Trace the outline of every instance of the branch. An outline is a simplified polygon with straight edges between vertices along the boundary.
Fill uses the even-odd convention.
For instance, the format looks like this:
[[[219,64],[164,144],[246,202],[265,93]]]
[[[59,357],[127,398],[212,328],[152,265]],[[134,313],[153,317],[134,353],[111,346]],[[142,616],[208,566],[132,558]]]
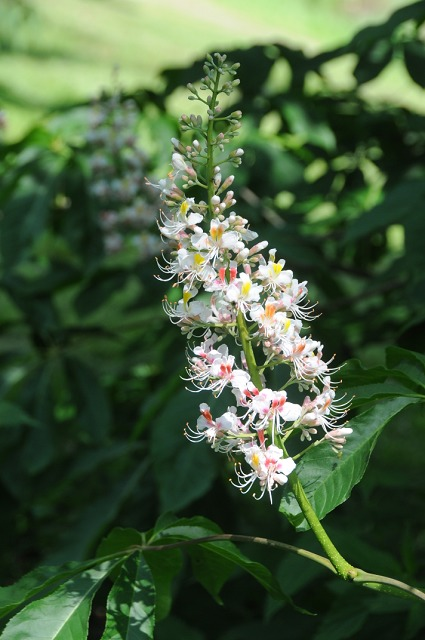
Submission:
[[[325,557],[308,550],[274,540],[255,536],[242,535],[236,534],[217,534],[214,535],[158,545],[148,545],[137,546],[137,548],[146,551],[162,551],[166,549],[180,548],[185,546],[194,545],[211,542],[219,542],[224,541],[254,543],[290,552],[319,564],[342,578],[348,579],[339,573],[329,559]],[[425,592],[399,580],[377,574],[369,573],[357,568],[353,568],[355,572],[347,577],[350,581],[363,587],[379,591],[399,597],[403,597],[416,600],[418,599],[425,603]]]

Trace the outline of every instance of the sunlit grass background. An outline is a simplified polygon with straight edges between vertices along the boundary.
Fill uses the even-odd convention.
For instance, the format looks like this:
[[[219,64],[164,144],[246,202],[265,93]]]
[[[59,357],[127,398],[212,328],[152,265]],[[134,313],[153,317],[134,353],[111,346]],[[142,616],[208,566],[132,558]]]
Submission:
[[[78,101],[85,101],[98,95],[102,88],[110,87],[113,67],[119,67],[121,84],[129,91],[138,88],[159,89],[160,83],[159,73],[163,68],[186,65],[209,50],[223,50],[234,46],[278,42],[301,48],[311,53],[343,44],[362,26],[380,22],[397,9],[410,3],[402,0],[270,0],[248,2],[239,0],[116,0],[0,0],[0,106],[8,113],[8,136],[13,138],[21,134],[47,110]],[[384,79],[374,85],[374,92],[388,93],[420,103],[413,86],[400,86],[396,66],[386,71]],[[349,76],[350,64],[343,61],[331,70],[334,81],[345,83]]]

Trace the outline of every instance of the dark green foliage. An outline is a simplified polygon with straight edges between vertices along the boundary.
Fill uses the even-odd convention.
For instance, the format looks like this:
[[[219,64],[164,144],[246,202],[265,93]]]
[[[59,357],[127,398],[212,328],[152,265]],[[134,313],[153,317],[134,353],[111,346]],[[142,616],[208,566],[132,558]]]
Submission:
[[[162,311],[161,302],[169,285],[155,280],[156,261],[140,262],[133,256],[105,256],[87,165],[85,144],[58,132],[58,124],[35,128],[21,142],[0,146],[0,464],[2,574],[1,611],[7,625],[1,638],[33,638],[34,626],[43,624],[45,638],[103,638],[158,638],[162,640],[235,640],[277,636],[289,639],[421,638],[425,624],[424,607],[345,584],[306,559],[253,545],[240,548],[225,540],[154,551],[144,545],[168,545],[224,531],[268,537],[320,552],[290,491],[283,493],[281,509],[300,534],[278,512],[278,507],[240,495],[228,484],[231,463],[182,437],[186,422],[195,423],[203,397],[187,393],[181,380],[186,342]],[[308,452],[298,467],[304,487],[340,550],[354,564],[419,585],[425,585],[423,483],[425,352],[425,180],[425,117],[414,109],[365,99],[362,85],[372,82],[396,59],[414,83],[424,88],[423,1],[398,10],[385,24],[365,28],[343,47],[312,56],[280,44],[227,52],[230,60],[241,62],[238,104],[244,115],[240,142],[246,153],[235,182],[238,213],[248,218],[261,239],[267,239],[300,280],[308,280],[312,299],[320,300],[314,334],[343,367],[341,391],[354,398],[350,424],[354,431],[339,459],[324,444]],[[167,164],[176,125],[164,111],[165,95],[202,74],[201,62],[188,69],[164,71],[164,93],[136,95],[142,126],[158,144],[147,174]],[[332,63],[348,55],[354,58],[350,89],[334,88]],[[80,108],[61,114],[62,121],[81,123]],[[318,616],[302,615],[292,599]],[[162,515],[165,511],[177,513],[182,519]]]

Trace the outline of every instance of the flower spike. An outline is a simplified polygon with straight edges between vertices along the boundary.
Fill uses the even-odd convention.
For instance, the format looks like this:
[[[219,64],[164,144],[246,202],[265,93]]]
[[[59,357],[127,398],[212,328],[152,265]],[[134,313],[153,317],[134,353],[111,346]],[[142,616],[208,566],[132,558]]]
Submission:
[[[216,54],[207,56],[200,88],[188,84],[189,98],[205,104],[206,116],[182,115],[180,122],[182,131],[192,136],[190,144],[172,138],[171,173],[157,185],[166,209],[160,216],[159,229],[164,240],[170,244],[170,254],[160,267],[164,280],[173,279],[182,287],[182,298],[174,304],[164,300],[164,311],[189,339],[197,337],[198,343],[188,349],[187,380],[191,391],[208,392],[216,397],[227,393],[233,400],[224,414],[215,418],[209,405],[202,402],[196,427],[187,426],[185,434],[190,442],[208,441],[213,450],[240,460],[235,463],[236,481],[232,483],[245,493],[258,483],[260,487],[259,499],[267,493],[271,501],[273,490],[286,483],[296,464],[287,452],[290,439],[296,436],[307,443],[322,430],[322,439],[339,455],[351,429],[336,425],[348,410],[348,404],[335,399],[335,389],[330,377],[337,369],[329,366],[333,359],[323,359],[323,345],[304,333],[303,322],[314,320],[314,306],[308,300],[307,283],[298,281],[283,259],[276,259],[276,249],[269,249],[267,258],[263,254],[268,242],[258,241],[247,220],[234,212],[233,174],[226,175],[224,168],[240,166],[244,151],[239,148],[226,153],[226,147],[239,132],[241,111],[224,115],[218,99],[222,94],[231,95],[238,82],[236,76],[238,65],[231,65],[224,56]],[[286,367],[288,378],[279,391],[268,387],[265,372],[277,366]],[[289,400],[288,389],[292,384],[308,394],[301,405]],[[262,348],[263,364],[257,364],[252,345]],[[194,187],[197,193],[204,191],[204,201],[193,196]]]

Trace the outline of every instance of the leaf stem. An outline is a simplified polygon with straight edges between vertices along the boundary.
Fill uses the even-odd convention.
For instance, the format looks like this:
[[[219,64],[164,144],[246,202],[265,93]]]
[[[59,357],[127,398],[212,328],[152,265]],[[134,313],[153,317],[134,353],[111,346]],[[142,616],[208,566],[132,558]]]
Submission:
[[[225,541],[258,544],[289,552],[317,563],[339,576],[344,578],[336,568],[334,561],[311,551],[278,541],[261,537],[235,534],[216,534],[198,538],[180,540],[176,542],[170,542],[163,544],[134,546],[143,551],[162,551],[168,549],[174,549],[192,545]],[[425,601],[425,592],[399,580],[377,574],[368,573],[358,568],[352,567],[357,575],[349,577],[352,582],[363,587],[387,593],[391,595],[417,600]],[[176,536],[170,535],[170,539],[175,539]]]

